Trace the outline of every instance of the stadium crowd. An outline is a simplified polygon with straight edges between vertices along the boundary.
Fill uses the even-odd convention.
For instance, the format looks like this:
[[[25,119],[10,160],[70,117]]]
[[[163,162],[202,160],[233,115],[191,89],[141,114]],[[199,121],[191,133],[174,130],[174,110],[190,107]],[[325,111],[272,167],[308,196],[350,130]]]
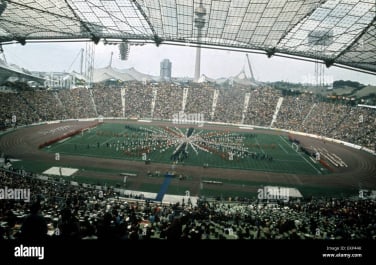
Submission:
[[[245,92],[243,89],[233,89],[229,90],[220,90],[214,116],[214,120],[223,122],[228,123],[240,123],[241,121],[244,104],[244,100]]]
[[[212,108],[214,89],[213,87],[205,87],[201,86],[199,87],[190,87],[189,90],[187,97],[187,102],[185,108],[185,112],[188,113],[202,113],[205,119],[210,119]]]
[[[280,90],[267,87],[261,87],[254,89],[234,86],[230,89],[218,88],[213,85],[187,84],[180,86],[174,83],[155,83],[147,84],[133,82],[126,84],[124,88],[107,88],[98,84],[92,89],[79,88],[70,90],[2,92],[0,99],[0,127],[4,128],[52,120],[84,118],[103,116],[108,117],[170,119],[184,109],[186,113],[201,113],[206,121],[233,123],[240,123],[252,125],[277,128],[305,132],[342,140],[376,150],[376,109],[360,107],[353,104],[349,101],[339,100],[331,100],[309,93],[303,93],[283,96]],[[280,99],[284,99],[279,107],[277,103]]]
[[[137,118],[151,118],[151,107],[153,99],[153,90],[151,86],[145,86],[140,83],[133,83],[125,86],[125,113],[116,117]]]
[[[122,109],[121,94],[119,89],[112,88],[108,88],[98,85],[92,91],[96,108],[98,115],[100,115],[104,117],[122,117]]]
[[[201,197],[195,206],[189,200],[174,204],[165,204],[138,197],[122,197],[111,187],[94,188],[94,186],[71,183],[58,177],[54,178],[30,174],[22,170],[9,171],[0,169],[0,181],[6,188],[30,189],[31,197],[29,203],[23,200],[7,199],[0,200],[0,240],[19,240],[39,239],[43,240],[56,238],[69,239],[110,239],[114,240],[163,239],[327,239],[376,239],[376,201],[358,198],[314,198],[268,203],[252,198],[229,202],[216,200],[209,201]]]
[[[155,106],[153,118],[158,119],[171,119],[173,114],[177,113],[182,110],[183,91],[182,87],[175,86],[174,84],[166,83],[162,83],[158,88],[158,92],[156,96]]]
[[[276,108],[277,102],[281,95],[280,91],[267,87],[261,89],[257,89],[250,92],[250,100],[248,105],[247,112],[245,118],[245,124],[250,124],[267,127],[270,126]]]

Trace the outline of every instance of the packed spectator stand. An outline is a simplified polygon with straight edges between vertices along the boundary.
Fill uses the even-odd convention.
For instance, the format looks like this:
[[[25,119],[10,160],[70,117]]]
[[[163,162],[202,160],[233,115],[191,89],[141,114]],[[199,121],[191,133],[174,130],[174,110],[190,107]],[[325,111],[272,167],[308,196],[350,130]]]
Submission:
[[[174,114],[180,111],[203,114],[205,121],[232,123],[277,128],[319,135],[344,141],[366,147],[372,150],[376,150],[376,109],[360,107],[349,101],[327,99],[311,93],[288,94],[284,95],[280,90],[265,86],[251,89],[242,87],[222,88],[209,84],[195,84],[189,83],[181,85],[173,83],[153,83],[129,82],[123,88],[105,87],[100,84],[96,84],[93,89],[79,88],[69,90],[1,92],[0,103],[0,123],[2,128],[25,125],[45,121],[84,118],[94,118],[99,116],[121,118],[146,118],[171,120]]]
[[[29,203],[22,200],[0,200],[0,240],[56,239],[113,240],[183,239],[322,239],[327,240],[340,239],[344,240],[355,239],[376,239],[376,205],[374,200],[357,198],[311,198],[286,202],[279,201],[270,204],[254,199],[239,198],[230,202],[226,200],[209,200],[202,198],[194,205],[188,201],[172,204],[165,204],[133,196],[121,197],[110,187],[100,191],[90,186],[72,185],[66,180],[59,178],[40,179],[38,175],[28,173],[22,170],[0,170],[0,182],[8,188],[30,189],[32,193]]]

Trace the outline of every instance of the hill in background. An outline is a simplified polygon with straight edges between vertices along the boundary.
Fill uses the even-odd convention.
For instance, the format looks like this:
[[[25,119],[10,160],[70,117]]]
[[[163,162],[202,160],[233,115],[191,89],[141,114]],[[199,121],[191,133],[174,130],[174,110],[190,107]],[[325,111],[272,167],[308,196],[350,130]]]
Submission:
[[[302,93],[310,93],[320,95],[324,96],[322,97],[339,96],[349,98],[355,98],[360,102],[364,104],[376,105],[376,86],[370,85],[365,85],[358,82],[351,81],[347,80],[338,80],[333,82],[333,88],[323,87],[309,86],[295,83],[281,82],[282,81],[271,83],[272,86],[278,89],[294,91]]]

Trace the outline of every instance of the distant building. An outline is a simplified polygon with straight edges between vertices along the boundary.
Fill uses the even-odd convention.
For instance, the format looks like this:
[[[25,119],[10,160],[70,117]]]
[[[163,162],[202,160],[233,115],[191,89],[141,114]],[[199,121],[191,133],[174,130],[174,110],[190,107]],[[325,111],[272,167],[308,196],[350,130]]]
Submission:
[[[169,59],[164,59],[160,64],[160,79],[166,81],[170,81],[171,79],[171,73],[172,65]]]

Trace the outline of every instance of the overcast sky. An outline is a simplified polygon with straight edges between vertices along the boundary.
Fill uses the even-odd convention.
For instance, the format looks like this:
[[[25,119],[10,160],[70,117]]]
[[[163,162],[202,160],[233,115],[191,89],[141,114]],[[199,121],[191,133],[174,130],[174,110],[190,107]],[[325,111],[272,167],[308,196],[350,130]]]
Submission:
[[[95,48],[95,68],[107,67],[109,63],[111,51],[114,51],[112,66],[121,69],[133,67],[144,73],[158,76],[160,63],[165,57],[172,62],[172,77],[194,77],[195,48],[182,46],[161,45],[157,47],[153,43],[142,46],[131,46],[128,60],[120,61],[118,47],[113,45],[104,45],[101,41]],[[8,64],[14,64],[32,71],[66,71],[79,70],[79,61],[77,57],[81,48],[85,48],[85,43],[60,43],[36,44],[28,43],[24,46],[19,44],[5,45],[3,47]],[[266,55],[254,54],[249,54],[255,78],[261,81],[279,81],[302,82],[313,79],[314,75],[315,63],[307,62],[274,56],[268,59]],[[201,62],[201,74],[214,78],[235,76],[244,68],[247,75],[249,72],[245,52],[225,51],[214,49],[202,49]],[[334,67],[325,70],[325,75],[334,80],[349,80],[358,81],[364,84],[376,85],[376,76]]]

